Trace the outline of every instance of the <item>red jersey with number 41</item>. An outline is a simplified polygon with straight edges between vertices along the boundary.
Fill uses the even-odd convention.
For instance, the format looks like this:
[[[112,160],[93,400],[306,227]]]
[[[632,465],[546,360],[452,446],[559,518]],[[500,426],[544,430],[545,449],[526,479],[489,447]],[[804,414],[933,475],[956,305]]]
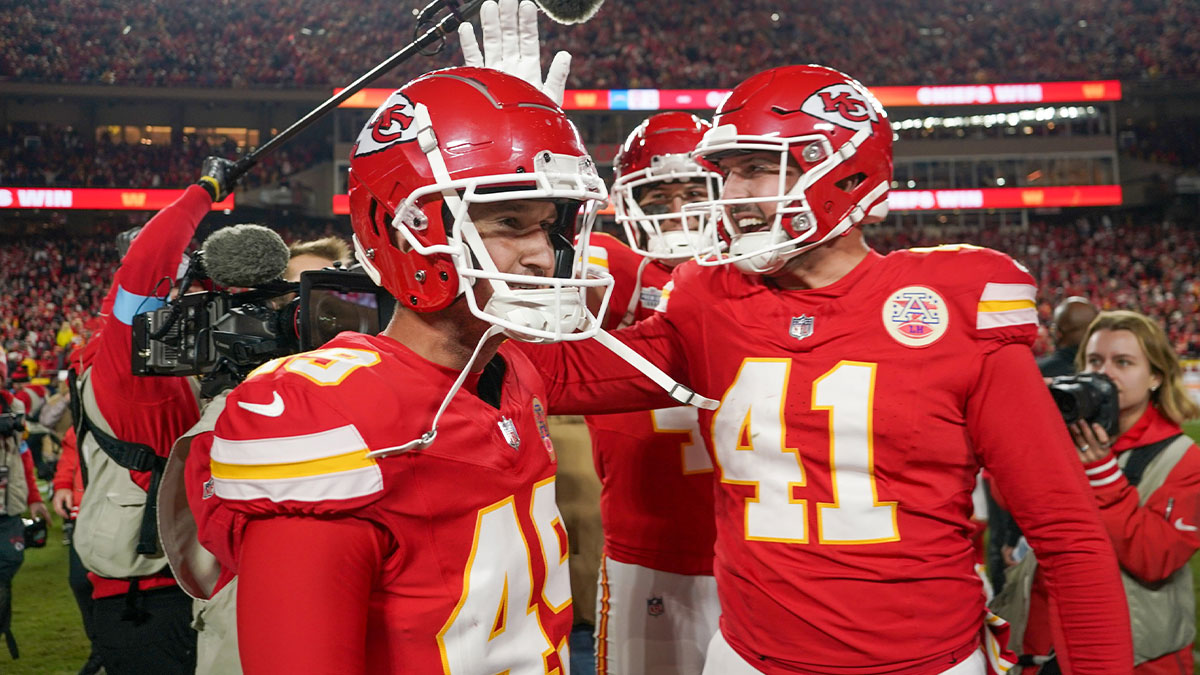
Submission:
[[[367,608],[366,672],[470,674],[487,672],[566,673],[567,641],[572,619],[566,536],[555,502],[556,459],[545,421],[543,382],[525,356],[505,345],[499,350],[506,363],[499,410],[472,394],[475,377],[458,391],[440,421],[435,441],[427,448],[372,459],[367,452],[400,446],[427,430],[442,399],[459,373],[434,365],[387,337],[343,333],[320,349],[266,363],[230,394],[211,440],[212,480],[203,494],[219,506],[196,508],[202,540],[235,568],[241,533],[203,530],[244,526],[247,519],[284,515],[365,519],[385,532],[391,543]],[[239,606],[241,618],[261,613],[265,622],[277,608]],[[310,672],[338,672],[338,664],[311,664]]]
[[[1062,620],[1078,645],[1086,638],[1092,648],[1067,651],[1086,672],[1118,673],[1128,641],[1119,628],[1123,599],[1110,546],[1092,507],[1080,464],[1028,348],[1036,334],[1035,284],[1028,273],[1003,254],[967,245],[867,255],[851,272],[825,288],[786,291],[729,267],[705,268],[688,262],[675,269],[656,315],[614,334],[671,375],[721,404],[717,411],[700,411],[699,422],[714,455],[718,481],[715,573],[722,611],[721,631],[733,649],[765,673],[928,674],[941,672],[978,649],[986,612],[981,580],[974,573],[970,518],[975,474],[984,464],[1005,495],[1020,493],[1014,515],[1051,566],[1063,600]],[[653,384],[599,349],[582,342],[527,348],[541,372],[559,374],[547,379],[553,413],[626,410],[663,400]]]

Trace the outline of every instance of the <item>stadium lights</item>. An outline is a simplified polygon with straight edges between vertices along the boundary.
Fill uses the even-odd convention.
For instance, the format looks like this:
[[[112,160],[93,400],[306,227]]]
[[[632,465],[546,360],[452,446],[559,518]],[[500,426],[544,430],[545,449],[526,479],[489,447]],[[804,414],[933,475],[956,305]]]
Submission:
[[[1017,127],[1023,123],[1034,122],[1045,123],[1046,128],[1053,129],[1055,121],[1078,119],[1082,117],[1092,118],[1098,115],[1095,107],[1066,106],[1057,108],[1047,106],[1010,112],[981,115],[950,116],[946,117],[932,116],[904,119],[897,119],[892,122],[893,128],[898,131],[913,129],[931,129],[939,127],[950,128],[991,127],[999,125]]]

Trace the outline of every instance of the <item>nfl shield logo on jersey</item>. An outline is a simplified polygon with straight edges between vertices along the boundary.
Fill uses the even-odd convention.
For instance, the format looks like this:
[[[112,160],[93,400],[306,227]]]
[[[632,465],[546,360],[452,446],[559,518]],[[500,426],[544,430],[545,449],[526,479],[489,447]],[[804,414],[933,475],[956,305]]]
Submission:
[[[661,616],[666,612],[662,597],[652,597],[647,600],[647,610],[649,615],[656,617]]]
[[[503,416],[498,425],[506,441],[514,450],[519,449],[520,443],[520,438],[514,423],[512,420]]]
[[[799,341],[812,335],[814,327],[814,317],[806,315],[792,318],[788,334]]]

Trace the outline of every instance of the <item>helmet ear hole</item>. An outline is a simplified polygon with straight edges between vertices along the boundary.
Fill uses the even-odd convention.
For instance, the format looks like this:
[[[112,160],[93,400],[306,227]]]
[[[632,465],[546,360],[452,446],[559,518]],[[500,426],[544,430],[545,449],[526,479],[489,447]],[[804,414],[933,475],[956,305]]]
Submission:
[[[377,199],[372,198],[369,207],[369,221],[375,235],[379,237],[380,233],[378,225],[378,219],[379,203]]]
[[[845,192],[850,193],[867,179],[867,175],[863,172],[858,172],[847,177],[835,183],[836,187]]]

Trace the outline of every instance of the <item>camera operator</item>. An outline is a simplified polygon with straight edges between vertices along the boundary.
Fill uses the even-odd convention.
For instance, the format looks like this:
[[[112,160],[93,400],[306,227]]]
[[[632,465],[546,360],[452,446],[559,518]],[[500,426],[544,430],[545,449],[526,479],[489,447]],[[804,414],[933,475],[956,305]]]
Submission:
[[[33,516],[45,522],[51,519],[37,488],[31,454],[22,442],[24,431],[24,404],[7,392],[0,390],[0,635],[4,638],[11,657],[16,659],[19,655],[16,641],[11,629],[12,607],[12,582],[24,559],[24,525],[21,516],[27,507]]]
[[[1110,434],[1103,424],[1080,419],[1069,425],[1102,516],[1119,561],[1132,624],[1136,675],[1192,673],[1196,613],[1189,559],[1200,547],[1200,450],[1180,429],[1183,421],[1200,417],[1200,407],[1187,397],[1179,360],[1160,326],[1148,317],[1133,311],[1102,312],[1087,329],[1075,364],[1086,374],[1104,374],[1116,385],[1115,433]],[[1033,578],[1023,650],[1026,654],[1048,654],[1055,641],[1041,578]],[[1040,668],[1043,675],[1060,671],[1053,661]]]
[[[191,601],[176,585],[158,544],[153,497],[171,444],[200,418],[196,380],[186,377],[135,377],[130,367],[133,317],[163,306],[195,230],[214,202],[226,198],[234,186],[228,177],[234,163],[218,158],[207,158],[199,181],[175,202],[155,215],[133,239],[103,305],[104,327],[86,347],[78,387],[78,443],[86,484],[73,540],[83,563],[90,570],[94,591],[95,646],[109,675],[128,673],[192,673],[195,665],[195,632],[191,627]]]
[[[348,244],[340,238],[333,235],[313,240],[294,242],[288,246],[289,260],[284,276],[284,281],[299,282],[301,273],[306,271],[317,270],[333,266],[348,267],[352,259],[352,253]]]

